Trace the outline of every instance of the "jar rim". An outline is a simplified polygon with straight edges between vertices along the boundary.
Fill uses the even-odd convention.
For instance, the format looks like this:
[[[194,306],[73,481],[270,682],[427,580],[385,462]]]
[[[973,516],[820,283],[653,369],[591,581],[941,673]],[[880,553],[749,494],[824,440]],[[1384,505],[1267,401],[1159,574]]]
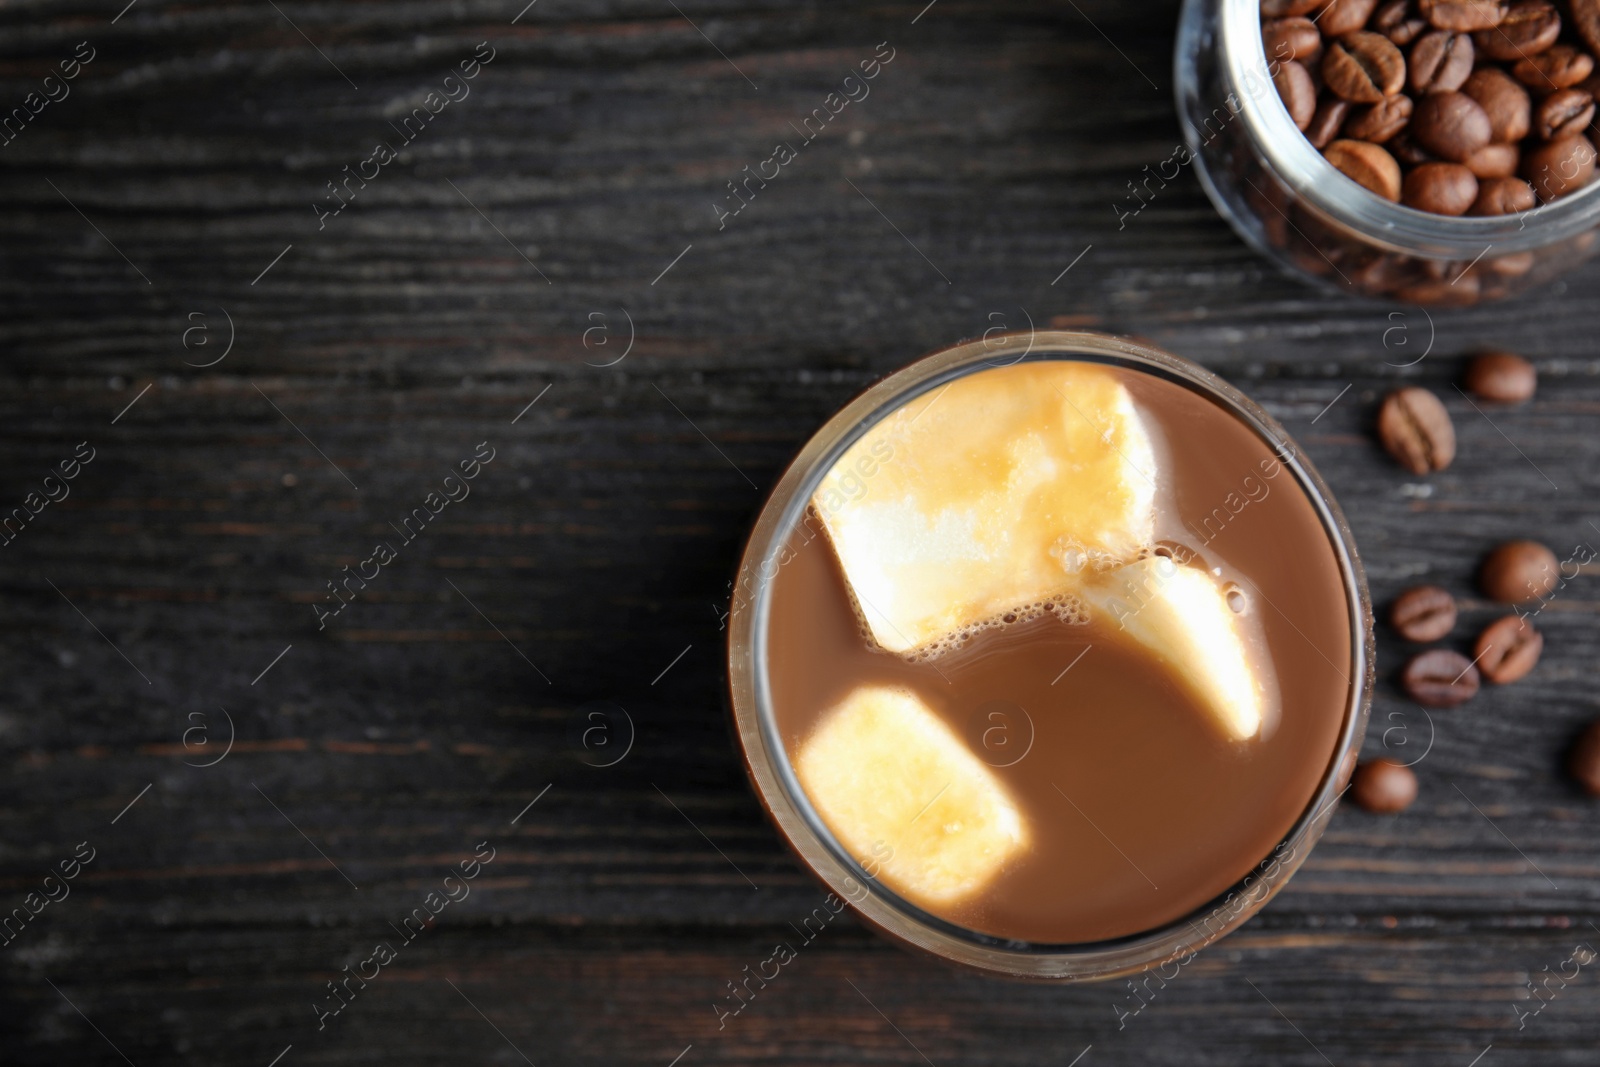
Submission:
[[[1230,100],[1240,104],[1228,121],[1242,121],[1261,160],[1292,193],[1334,221],[1395,252],[1456,260],[1477,260],[1492,250],[1501,255],[1532,251],[1600,226],[1600,177],[1576,193],[1518,214],[1497,216],[1447,216],[1422,211],[1386,200],[1344,175],[1316,149],[1294,123],[1272,83],[1261,27],[1260,0],[1221,0],[1217,43]],[[1196,151],[1198,131],[1186,121],[1186,136]]]
[[[1374,675],[1370,597],[1352,534],[1329,489],[1280,425],[1236,388],[1196,364],[1149,345],[1094,332],[1029,331],[960,344],[928,355],[877,382],[836,413],[809,439],[774,486],[749,535],[736,575],[728,625],[728,694],[733,727],[753,789],[786,843],[805,867],[852,904],[860,918],[899,942],[961,966],[1008,977],[1053,980],[1096,980],[1133,972],[1188,950],[1196,951],[1242,924],[1272,897],[1304,860],[1346,784],[1365,729]],[[1317,512],[1340,568],[1351,629],[1349,685],[1340,731],[1324,773],[1307,804],[1274,850],[1220,895],[1180,918],[1149,930],[1111,940],[1058,945],[1035,944],[983,935],[929,914],[872,879],[825,828],[799,784],[776,727],[765,665],[772,573],[814,489],[838,458],[876,423],[915,398],[958,377],[1027,359],[1078,359],[1128,367],[1182,385],[1219,404],[1272,447]],[[1196,922],[1214,923],[1221,912],[1221,925],[1196,944]],[[1288,859],[1275,858],[1291,845]],[[1248,905],[1229,904],[1236,896]]]

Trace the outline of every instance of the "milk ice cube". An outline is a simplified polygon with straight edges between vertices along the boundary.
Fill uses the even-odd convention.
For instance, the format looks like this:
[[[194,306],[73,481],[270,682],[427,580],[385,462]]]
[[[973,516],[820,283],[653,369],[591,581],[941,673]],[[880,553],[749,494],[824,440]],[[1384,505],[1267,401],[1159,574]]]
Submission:
[[[948,905],[973,896],[998,874],[1006,862],[1026,851],[1030,834],[1020,810],[991,769],[977,758],[924,701],[910,691],[887,686],[861,686],[830,711],[801,746],[794,764],[798,778],[816,811],[844,848],[891,890],[921,905]]]
[[[827,531],[855,601],[877,644],[895,653],[918,653],[976,625],[1077,589],[1084,567],[1132,561],[1153,538],[1157,466],[1151,439],[1127,390],[1112,369],[1086,362],[1036,361],[968,374],[903,406],[874,426],[842,456],[817,488],[812,502]]]
[[[1117,570],[1095,576],[1084,585],[1083,595],[1092,613],[1118,629],[1161,662],[1207,711],[1215,724],[1229,739],[1246,740],[1259,734],[1277,702],[1276,678],[1267,655],[1251,655],[1252,646],[1260,648],[1259,624],[1233,610],[1226,585],[1207,571],[1153,554]]]

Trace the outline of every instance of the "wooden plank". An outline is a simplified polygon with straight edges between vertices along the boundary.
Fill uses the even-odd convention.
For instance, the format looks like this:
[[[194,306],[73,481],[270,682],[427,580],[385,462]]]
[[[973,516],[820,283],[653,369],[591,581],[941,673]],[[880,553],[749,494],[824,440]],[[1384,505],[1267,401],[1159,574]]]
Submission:
[[[718,619],[744,529],[796,447],[855,391],[921,353],[1002,323],[1102,328],[1142,335],[1215,369],[1256,397],[1298,437],[1350,514],[1378,602],[1425,578],[1462,596],[1461,643],[1497,614],[1470,585],[1477,559],[1501,538],[1597,544],[1598,266],[1511,303],[1427,315],[1314,294],[1244,249],[1186,174],[1119,227],[1126,185],[1178,143],[1168,73],[1177,5],[916,3],[835,10],[769,3],[656,8],[582,1],[466,5],[140,4],[0,10],[0,91],[17,103],[83,39],[98,51],[72,88],[5,148],[0,387],[0,506],[19,502],[82,441],[96,458],[0,555],[4,591],[0,894],[15,905],[82,840],[99,850],[80,878],[0,955],[6,1062],[132,1062],[294,1063],[490,1057],[519,1062],[694,1063],[1058,1063],[1239,1063],[1452,1063],[1590,1063],[1600,1030],[1588,967],[1519,1031],[1528,980],[1600,936],[1600,812],[1560,774],[1561,753],[1600,708],[1588,679],[1600,644],[1591,574],[1572,582],[1540,616],[1547,652],[1533,678],[1426,721],[1391,684],[1405,652],[1383,631],[1369,753],[1421,754],[1422,799],[1396,819],[1342,811],[1293,885],[1241,933],[1204,954],[1119,1030],[1126,985],[1063,989],[1004,985],[925,966],[843,920],[721,1031],[713,1005],[819,897],[765,823],[731,751],[722,710]],[[482,840],[499,850],[477,888],[321,1033],[311,1001]],[[1462,437],[1457,465],[1425,481],[1397,471],[1370,440],[1377,401],[1402,380],[1442,394]],[[483,441],[495,450],[482,475],[323,630],[312,605]],[[896,50],[871,90],[719,229],[728,190],[884,40]],[[496,57],[344,210],[317,223],[337,180],[484,39]],[[1464,353],[1488,343],[1516,346],[1541,366],[1541,395],[1526,407],[1480,415],[1453,389]],[[588,766],[576,738],[594,701],[624,706],[637,736],[615,767]]]

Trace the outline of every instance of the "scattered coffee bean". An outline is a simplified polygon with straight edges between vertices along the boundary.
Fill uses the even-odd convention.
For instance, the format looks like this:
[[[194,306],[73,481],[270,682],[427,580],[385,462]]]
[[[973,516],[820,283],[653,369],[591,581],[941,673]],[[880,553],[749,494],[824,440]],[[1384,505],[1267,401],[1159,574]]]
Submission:
[[[1384,36],[1360,30],[1345,36],[1327,48],[1321,64],[1321,74],[1328,89],[1341,98],[1354,103],[1376,103],[1386,96],[1400,92],[1405,83],[1406,71],[1405,59],[1397,47]]]
[[[1465,214],[1476,200],[1479,190],[1478,180],[1469,168],[1457,163],[1438,162],[1419,165],[1405,175],[1401,203],[1416,209],[1443,215],[1457,216]]]
[[[1592,795],[1600,797],[1600,720],[1596,720],[1582,735],[1569,756],[1568,769],[1572,777]]]
[[[1512,6],[1500,24],[1493,29],[1479,31],[1473,35],[1478,51],[1488,58],[1505,62],[1511,62],[1543,52],[1556,43],[1562,26],[1561,17],[1554,5],[1546,0],[1521,0]]]
[[[1316,23],[1306,17],[1291,17],[1264,22],[1262,30],[1267,57],[1279,60],[1292,60],[1305,64],[1315,64],[1320,57],[1323,47],[1323,39]]]
[[[1442,403],[1428,390],[1418,387],[1408,387],[1388,394],[1381,408],[1378,420],[1378,435],[1385,449],[1408,470],[1418,475],[1445,469],[1454,458],[1456,443],[1452,420]]]
[[[1505,71],[1495,67],[1484,67],[1474,72],[1463,85],[1462,91],[1475,100],[1490,117],[1492,141],[1502,143],[1518,142],[1527,136],[1531,127],[1531,103],[1528,91]]]
[[[1392,625],[1407,641],[1426,643],[1441,639],[1450,633],[1457,619],[1457,609],[1454,599],[1448,591],[1438,586],[1417,586],[1404,591],[1393,604],[1390,617]]]
[[[1520,151],[1516,145],[1491,143],[1476,151],[1463,164],[1479,179],[1494,179],[1511,177],[1515,175],[1520,165]]]
[[[1527,179],[1541,199],[1548,201],[1555,200],[1589,184],[1594,177],[1596,152],[1590,141],[1583,135],[1570,135],[1546,143],[1526,153],[1521,164],[1521,175]]]
[[[1425,93],[1453,91],[1460,88],[1473,71],[1475,53],[1472,37],[1444,30],[1436,30],[1419,37],[1411,47],[1408,66],[1409,84],[1416,93]]]
[[[1377,0],[1331,0],[1317,17],[1322,32],[1329,38],[1341,37],[1362,29],[1372,16],[1377,6]]]
[[[1594,97],[1587,91],[1577,88],[1567,88],[1555,91],[1540,102],[1534,116],[1534,133],[1543,140],[1552,140],[1581,133],[1587,129],[1594,119],[1596,108]]]
[[[1323,149],[1339,134],[1349,112],[1349,106],[1345,101],[1335,98],[1327,98],[1320,103],[1310,123],[1304,131],[1311,144],[1319,150]]]
[[[1463,92],[1453,91],[1424,96],[1416,103],[1409,131],[1423,147],[1442,159],[1461,163],[1491,141],[1492,126],[1487,113],[1476,101]]]
[[[1296,127],[1303,131],[1309,126],[1316,109],[1316,88],[1310,73],[1299,63],[1291,60],[1280,64],[1273,78],[1278,93]]]
[[[1346,137],[1380,144],[1389,140],[1406,127],[1411,117],[1414,105],[1412,100],[1404,95],[1398,94],[1384,98],[1378,103],[1354,109],[1344,127],[1342,134]]]
[[[1398,202],[1401,194],[1401,173],[1399,165],[1381,146],[1365,141],[1343,139],[1332,142],[1324,151],[1324,156],[1340,171],[1366,188],[1387,200]]]
[[[1261,9],[1264,18],[1272,18],[1293,17],[1306,15],[1321,5],[1322,0],[1262,0]]]
[[[1419,704],[1433,708],[1450,708],[1458,706],[1475,696],[1480,686],[1480,677],[1477,667],[1463,655],[1448,649],[1433,649],[1418,654],[1409,661],[1402,672],[1401,683],[1406,693]]]
[[[1547,597],[1555,588],[1559,577],[1559,563],[1553,552],[1539,542],[1521,540],[1504,543],[1491,552],[1480,567],[1479,584],[1484,594],[1499,603],[1519,604]]]
[[[1507,5],[1496,0],[1419,0],[1419,7],[1422,14],[1436,28],[1465,32],[1491,29],[1503,21],[1507,13]]]
[[[1539,54],[1519,60],[1512,68],[1513,75],[1536,92],[1548,92],[1572,86],[1584,81],[1594,71],[1594,60],[1588,54],[1568,45],[1557,45]]]
[[[1479,355],[1470,362],[1465,372],[1465,384],[1468,390],[1484,400],[1512,404],[1524,402],[1534,395],[1537,382],[1537,373],[1533,365],[1524,358],[1508,352],[1495,351]]]
[[[1369,812],[1387,814],[1399,812],[1414,802],[1418,792],[1418,785],[1414,772],[1407,766],[1389,759],[1378,759],[1361,763],[1352,778],[1351,795],[1356,804]]]
[[[1538,662],[1543,646],[1543,638],[1531,622],[1514,615],[1508,615],[1491,624],[1480,634],[1474,649],[1477,665],[1483,677],[1493,684],[1507,684],[1525,677]]]

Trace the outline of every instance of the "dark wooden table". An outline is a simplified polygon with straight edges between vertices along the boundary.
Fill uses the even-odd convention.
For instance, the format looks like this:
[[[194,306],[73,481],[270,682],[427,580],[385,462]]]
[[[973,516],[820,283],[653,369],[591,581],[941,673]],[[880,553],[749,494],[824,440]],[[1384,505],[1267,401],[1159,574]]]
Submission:
[[[1392,687],[1402,650],[1384,638],[1368,751],[1420,756],[1421,799],[1399,818],[1339,810],[1324,841],[1282,897],[1141,1004],[1123,984],[1062,988],[1008,984],[942,971],[841,919],[721,1030],[713,1006],[822,895],[783,851],[746,786],[723,720],[719,618],[742,531],[787,457],[849,395],[925,351],[1000,325],[1080,325],[1143,335],[1215,368],[1261,400],[1302,442],[1350,513],[1378,602],[1424,577],[1465,598],[1458,643],[1495,614],[1471,589],[1475,561],[1502,538],[1599,545],[1600,266],[1511,303],[1430,316],[1320,296],[1277,273],[1234,238],[1188,173],[1119,228],[1127,184],[1179,142],[1169,75],[1176,5],[1095,1],[825,5],[707,0],[483,0],[412,4],[67,0],[0,8],[0,105],[21,106],[64,61],[94,57],[2,146],[0,508],[42,505],[0,548],[4,595],[0,905],[42,908],[0,951],[0,1061],[9,1064],[783,1064],[1594,1064],[1600,1056],[1600,964],[1572,973],[1576,945],[1600,946],[1600,809],[1561,774],[1562,752],[1599,709],[1594,578],[1572,581],[1539,617],[1548,650],[1532,678],[1426,722]],[[1375,399],[1402,379],[1440,392],[1459,425],[1461,459],[1426,481],[1400,473],[1370,441]],[[876,80],[735,216],[728,191],[883,42],[893,56]],[[1517,346],[1540,364],[1539,398],[1483,417],[1454,390],[1462,353],[1487,342]],[[492,861],[410,942],[395,930],[480,844]],[[477,451],[494,456],[409,544],[393,529]],[[397,551],[336,618],[328,583],[364,568],[381,540]],[[365,970],[379,941],[399,948],[338,1013],[327,983]],[[69,482],[44,480],[81,445],[95,457]],[[471,81],[444,80],[480,52]],[[371,164],[379,140],[404,150]]]

